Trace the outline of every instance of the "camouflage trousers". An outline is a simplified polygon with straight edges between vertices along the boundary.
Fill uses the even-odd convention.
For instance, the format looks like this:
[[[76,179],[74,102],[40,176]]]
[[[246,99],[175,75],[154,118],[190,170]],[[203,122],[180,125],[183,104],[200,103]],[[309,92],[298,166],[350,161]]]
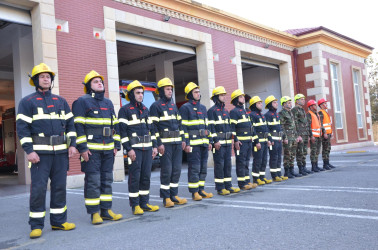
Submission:
[[[296,153],[297,148],[297,144],[296,140],[288,140],[288,144],[283,143],[284,155],[283,159],[284,167],[293,167],[294,165],[294,161]]]
[[[308,138],[310,138],[306,135],[304,135],[300,137],[302,137],[302,141],[300,142],[298,142],[296,154],[297,165],[299,166],[303,166],[306,164],[306,160],[308,144]]]
[[[320,137],[315,137],[315,142],[310,141],[310,146],[311,150],[310,157],[311,162],[318,162],[318,158],[320,151],[321,144],[322,142]]]
[[[327,139],[324,139],[324,137],[322,137],[322,159],[325,160],[329,160],[329,157],[331,149],[331,139],[329,135]]]

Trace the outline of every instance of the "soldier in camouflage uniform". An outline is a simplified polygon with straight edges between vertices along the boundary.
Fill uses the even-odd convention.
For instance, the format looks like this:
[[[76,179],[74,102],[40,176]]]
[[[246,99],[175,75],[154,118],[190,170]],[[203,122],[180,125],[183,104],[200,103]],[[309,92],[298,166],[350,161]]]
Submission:
[[[283,96],[280,101],[283,108],[279,113],[282,128],[284,133],[283,137],[284,159],[284,168],[285,172],[284,176],[286,176],[289,178],[300,177],[303,175],[294,173],[294,158],[296,153],[297,145],[299,138],[297,133],[295,124],[294,117],[291,111],[292,104],[291,102],[291,98],[287,96]]]
[[[320,119],[321,124],[324,129],[323,131],[322,144],[322,149],[323,167],[327,170],[329,170],[336,167],[331,164],[330,165],[329,158],[331,149],[332,127],[332,121],[327,111],[327,101],[323,98],[319,100],[318,101],[318,106],[320,107],[320,111],[318,112]]]
[[[322,131],[323,129],[321,125],[319,116],[317,112],[316,102],[313,100],[309,100],[307,104],[308,110],[307,116],[310,126],[311,131],[310,138],[310,150],[311,148],[310,158],[312,166],[312,171],[317,172],[326,170],[324,168],[320,169],[318,166],[318,157],[320,152]]]
[[[314,172],[307,170],[306,166],[307,146],[308,148],[309,137],[311,130],[307,119],[306,112],[303,107],[305,104],[305,96],[299,93],[295,97],[295,107],[292,108],[292,112],[294,116],[297,130],[299,137],[299,141],[297,147],[296,156],[297,164],[299,171],[299,173],[305,176],[309,174]]]

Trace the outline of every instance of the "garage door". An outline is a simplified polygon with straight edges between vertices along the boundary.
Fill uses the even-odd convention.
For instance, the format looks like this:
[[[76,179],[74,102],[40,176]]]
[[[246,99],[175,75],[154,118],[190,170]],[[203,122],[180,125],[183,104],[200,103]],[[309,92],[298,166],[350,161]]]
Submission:
[[[277,65],[267,63],[263,62],[255,61],[250,59],[242,58],[241,61],[243,63],[256,66],[270,68],[279,70],[279,66]]]
[[[28,25],[32,26],[30,11],[20,9],[11,7],[6,5],[0,4],[0,20],[1,20],[13,23]]]
[[[128,33],[122,32],[117,31],[116,36],[116,37],[118,41],[130,43],[145,46],[167,50],[172,51],[195,55],[195,48],[188,46],[169,42],[161,40],[143,36],[140,36]]]
[[[264,101],[268,96],[273,95],[279,100],[281,97],[280,74],[278,65],[271,64],[263,62],[255,61],[248,59],[241,59],[242,63],[255,66],[245,70],[243,70],[243,77],[244,89],[245,93],[251,96],[251,97],[257,95]]]

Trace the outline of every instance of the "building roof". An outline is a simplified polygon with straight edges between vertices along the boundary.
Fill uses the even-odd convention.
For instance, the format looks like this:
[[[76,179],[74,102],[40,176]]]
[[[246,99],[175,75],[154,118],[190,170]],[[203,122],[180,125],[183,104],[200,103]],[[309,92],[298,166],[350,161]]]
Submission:
[[[323,30],[339,37],[348,41],[359,45],[369,49],[371,50],[375,49],[374,48],[358,41],[349,37],[336,32],[332,30],[322,26],[317,26],[319,27],[305,28],[295,29],[291,29],[284,31],[286,32],[293,35],[297,36],[297,37],[312,33]]]

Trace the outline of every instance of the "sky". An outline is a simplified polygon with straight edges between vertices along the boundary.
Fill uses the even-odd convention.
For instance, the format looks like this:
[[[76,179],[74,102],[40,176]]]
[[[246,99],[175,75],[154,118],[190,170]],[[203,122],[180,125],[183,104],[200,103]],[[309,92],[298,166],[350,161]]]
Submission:
[[[378,53],[378,31],[377,27],[378,23],[378,2],[373,0],[344,1],[338,0],[319,0],[315,1],[297,0],[262,0],[258,1],[254,0],[194,0],[209,6],[214,7],[275,29],[282,30],[323,26],[344,35],[375,48],[374,53]]]

